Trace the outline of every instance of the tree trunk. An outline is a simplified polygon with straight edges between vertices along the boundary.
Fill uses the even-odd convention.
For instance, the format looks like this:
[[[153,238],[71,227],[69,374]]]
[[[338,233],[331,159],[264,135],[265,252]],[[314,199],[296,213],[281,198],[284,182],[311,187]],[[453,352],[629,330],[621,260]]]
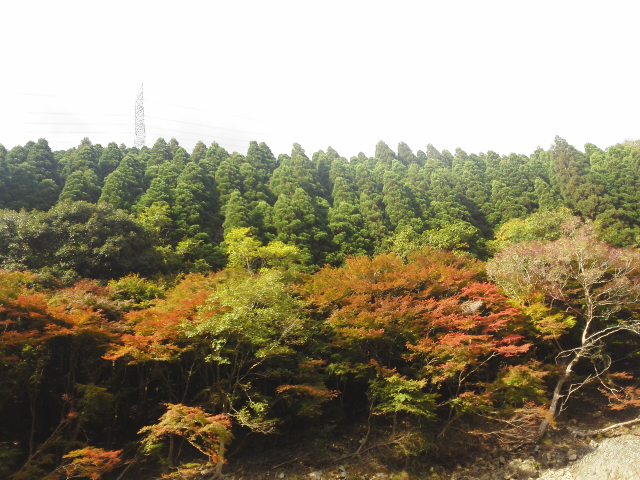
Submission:
[[[575,365],[580,358],[579,352],[567,365],[563,373],[560,377],[555,387],[548,411],[548,415],[541,424],[538,430],[537,438],[540,439],[545,435],[551,423],[555,418],[557,413],[559,401],[563,397],[562,392],[565,384],[571,375]]]

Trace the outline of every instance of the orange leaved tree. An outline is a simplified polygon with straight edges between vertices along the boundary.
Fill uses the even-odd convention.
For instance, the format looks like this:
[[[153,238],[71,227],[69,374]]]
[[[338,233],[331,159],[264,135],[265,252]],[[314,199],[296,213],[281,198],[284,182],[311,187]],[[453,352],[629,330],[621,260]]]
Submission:
[[[470,258],[447,252],[427,249],[413,254],[406,262],[397,255],[381,255],[372,259],[364,257],[349,259],[342,268],[325,267],[303,287],[304,297],[317,314],[323,316],[331,333],[330,369],[341,384],[346,396],[354,385],[360,385],[368,394],[371,414],[391,417],[394,433],[397,422],[401,417],[433,421],[439,418],[451,420],[461,413],[480,409],[492,404],[491,383],[497,381],[500,372],[517,362],[531,348],[524,338],[525,330],[522,315],[494,285],[483,281],[483,264]]]

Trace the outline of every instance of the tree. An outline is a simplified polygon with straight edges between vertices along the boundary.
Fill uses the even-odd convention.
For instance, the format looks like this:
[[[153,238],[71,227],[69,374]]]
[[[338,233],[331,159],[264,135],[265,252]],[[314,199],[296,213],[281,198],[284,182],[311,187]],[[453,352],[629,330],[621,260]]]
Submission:
[[[234,229],[251,226],[250,221],[247,204],[242,195],[237,189],[230,196],[225,207],[223,228],[226,239],[228,232]]]
[[[133,272],[150,272],[158,267],[151,239],[145,230],[123,211],[115,210],[108,205],[96,205],[85,202],[62,202],[47,212],[4,212],[0,219],[0,237],[3,241],[0,247],[0,265],[4,268],[14,268],[38,270],[47,270],[66,279],[73,279],[76,275],[93,278],[111,278]]]
[[[194,147],[190,157],[192,162],[199,163],[206,157],[207,151],[207,147],[202,141],[198,141]]]
[[[539,434],[543,436],[553,419],[576,391],[592,381],[601,381],[611,367],[611,341],[626,333],[640,334],[640,323],[637,313],[640,302],[640,258],[637,252],[613,248],[597,239],[591,226],[585,225],[554,241],[515,244],[497,255],[488,265],[488,273],[505,291],[525,305],[535,303],[539,297],[558,315],[547,315],[539,321],[538,327],[541,332],[563,344],[563,349],[555,358],[561,363],[558,376],[548,410],[549,416],[540,426]],[[572,384],[566,385],[574,377],[576,366],[590,364],[591,373]]]
[[[409,146],[403,142],[398,143],[398,150],[397,157],[399,161],[408,167],[412,164],[417,163],[417,158],[414,154]]]
[[[569,231],[578,224],[579,219],[573,215],[569,209],[563,207],[556,210],[545,210],[537,212],[523,218],[514,218],[501,225],[495,232],[495,239],[491,244],[491,248],[496,252],[501,250],[512,244],[531,241],[556,240],[560,238],[565,232]]]
[[[240,167],[244,160],[242,156],[238,154],[233,154],[221,162],[215,172],[215,180],[219,196],[220,208],[223,210],[232,192],[237,190],[242,192],[242,177],[240,171]]]
[[[218,238],[220,225],[216,185],[213,176],[200,164],[190,162],[184,168],[177,179],[174,193],[175,201],[173,212],[177,227],[183,237],[193,236],[199,233],[206,233],[211,239]]]
[[[229,157],[229,153],[222,147],[217,143],[213,142],[207,151],[204,160],[201,161],[205,166],[210,174],[215,174],[217,169],[222,162]]]
[[[97,174],[98,168],[98,160],[100,156],[100,152],[91,143],[88,138],[85,138],[78,147],[67,152],[61,160],[60,162],[63,166],[62,175],[65,179],[72,173],[79,170],[90,170]]]
[[[492,156],[487,167],[487,175],[491,182],[491,195],[492,209],[487,218],[492,225],[496,225],[511,219],[525,216],[533,211],[536,205],[536,197],[534,183],[535,178],[530,169],[529,159],[521,155],[512,154],[498,159]]]
[[[124,450],[110,451],[94,447],[87,447],[74,450],[64,455],[63,459],[67,461],[60,468],[67,478],[88,478],[91,480],[100,480],[105,475],[116,469],[121,464],[122,460],[120,456]]]
[[[313,156],[313,162],[316,169],[318,181],[322,191],[322,196],[329,202],[333,188],[332,172],[334,161],[338,160],[342,162],[345,162],[333,148],[329,147],[326,152],[322,151],[316,152]]]
[[[98,172],[101,183],[106,177],[117,168],[123,157],[122,152],[114,141],[108,144],[107,148],[103,150],[98,161]]]
[[[212,415],[207,413],[199,407],[190,407],[180,404],[166,404],[167,409],[156,424],[144,427],[138,433],[145,436],[141,442],[142,448],[145,453],[153,452],[162,441],[169,437],[177,437],[185,440],[194,448],[206,457],[208,461],[207,467],[212,467],[217,477],[221,476],[221,469],[225,461],[226,448],[233,438],[231,431],[232,422],[228,415]]]
[[[311,198],[304,189],[298,187],[292,195],[281,194],[275,204],[273,211],[273,222],[277,235],[277,239],[285,243],[295,245],[300,249],[310,262],[321,262],[327,247],[327,236],[323,221],[327,214],[321,210],[322,206],[326,209],[326,205],[319,206],[313,202]]]
[[[45,139],[40,139],[36,142],[28,142],[24,147],[20,146],[14,148],[6,154],[5,160],[6,170],[10,181],[6,182],[7,191],[4,196],[8,207],[17,210],[22,208],[46,210],[54,204],[60,192],[60,180],[54,156]]]
[[[360,163],[356,168],[356,184],[360,193],[358,206],[364,219],[365,225],[365,236],[370,239],[375,249],[380,247],[389,231],[388,219],[384,215],[384,206],[382,192],[382,186],[376,182],[367,163]]]
[[[243,178],[244,191],[250,201],[260,200],[269,201],[272,195],[269,189],[269,180],[276,167],[276,159],[268,146],[264,143],[259,143],[254,141],[250,142],[246,157],[246,163],[241,168],[241,174]]]
[[[94,171],[89,168],[84,170],[76,170],[67,177],[64,187],[59,197],[59,201],[86,201],[92,203],[96,203],[101,193],[98,177]]]
[[[497,286],[480,282],[482,266],[476,261],[449,253],[427,249],[412,253],[407,264],[398,255],[382,255],[372,258],[363,257],[348,259],[342,268],[325,267],[303,286],[303,296],[315,313],[323,316],[332,333],[329,371],[350,388],[365,387],[373,413],[392,416],[394,428],[400,415],[414,425],[422,418],[435,420],[441,415],[451,418],[462,415],[461,404],[475,405],[490,401],[488,390],[501,362],[526,353],[531,346],[524,341],[522,317],[519,310],[511,306],[508,299],[497,291]],[[501,409],[498,402],[493,408]],[[443,412],[437,405],[445,406]]]
[[[379,162],[386,168],[391,167],[393,161],[398,159],[397,158],[395,153],[384,141],[380,141],[376,144],[374,158]]]
[[[551,177],[552,185],[558,189],[567,207],[592,219],[598,206],[590,176],[590,165],[584,154],[580,152],[560,137],[556,137],[555,142],[551,150]]]
[[[486,166],[483,156],[471,155],[467,155],[464,151],[457,149],[453,160],[452,171],[458,180],[463,200],[473,219],[473,223],[485,233],[489,231],[487,216],[491,213],[491,182],[487,179]]]
[[[468,222],[461,221],[457,221],[446,225],[439,229],[427,230],[422,234],[422,238],[425,245],[444,250],[455,251],[467,251],[479,255],[483,252],[483,244],[480,231]]]
[[[149,151],[149,155],[146,166],[146,178],[147,182],[151,182],[155,176],[160,166],[172,159],[173,155],[170,147],[163,138],[158,138],[154,145]]]
[[[184,326],[185,339],[191,343],[195,342],[208,350],[208,358],[219,366],[212,387],[214,398],[218,399],[218,408],[234,416],[237,422],[253,431],[268,433],[274,431],[279,421],[271,415],[279,382],[286,379],[288,384],[295,379],[299,351],[306,342],[311,332],[308,318],[304,315],[301,301],[294,297],[287,283],[283,272],[272,269],[253,274],[232,275],[225,279],[211,294],[199,312],[196,322]]]
[[[25,463],[15,474],[15,478],[43,478],[55,468],[56,450],[77,444],[78,433],[91,431],[91,424],[96,418],[89,415],[91,401],[78,385],[84,382],[90,383],[97,380],[96,372],[100,369],[100,356],[104,347],[114,336],[107,316],[113,312],[114,304],[107,299],[103,289],[91,281],[54,292],[46,288],[43,279],[34,274],[2,271],[0,275],[0,304],[2,308],[0,323],[3,333],[0,343],[0,377],[4,383],[0,396],[0,420],[3,438],[21,438],[20,446]],[[64,463],[67,467],[93,473],[96,478],[116,465],[119,452],[103,452],[99,450],[71,451],[72,464]],[[94,456],[93,469],[86,460],[87,456]]]
[[[385,205],[385,211],[390,223],[391,228],[397,231],[407,226],[409,226],[416,231],[421,231],[423,228],[423,222],[415,200],[410,189],[405,185],[406,169],[399,161],[394,161],[391,166],[391,169],[385,172],[384,176],[383,193],[383,201]]]
[[[332,202],[328,216],[328,226],[332,236],[332,241],[338,251],[328,258],[330,263],[339,264],[348,256],[365,255],[373,251],[373,246],[365,230],[365,220],[359,208],[357,190],[354,176],[349,164],[343,159],[338,158],[333,160],[329,176],[333,187],[331,198]]]
[[[591,176],[598,195],[598,228],[609,242],[619,246],[640,245],[640,216],[637,206],[640,201],[640,194],[637,187],[640,181],[640,146],[631,143],[612,146],[606,152],[596,149],[590,155]]]
[[[99,201],[101,203],[107,203],[115,208],[130,211],[139,198],[145,190],[145,162],[140,155],[127,154],[115,170],[106,177]]]
[[[149,207],[155,203],[163,202],[171,206],[175,204],[175,190],[178,180],[184,166],[172,161],[161,164],[157,169],[155,175],[148,188],[138,201],[135,207],[136,212]]]
[[[309,197],[314,198],[320,196],[322,190],[318,180],[316,169],[299,144],[294,144],[290,157],[284,156],[281,160],[277,169],[274,171],[270,181],[270,188],[274,195],[278,198],[282,195],[292,195],[300,187]]]
[[[441,168],[435,170],[431,173],[429,189],[430,203],[427,222],[430,228],[439,228],[458,221],[464,221],[469,223],[472,221],[472,217],[463,200],[463,195],[451,171]]]

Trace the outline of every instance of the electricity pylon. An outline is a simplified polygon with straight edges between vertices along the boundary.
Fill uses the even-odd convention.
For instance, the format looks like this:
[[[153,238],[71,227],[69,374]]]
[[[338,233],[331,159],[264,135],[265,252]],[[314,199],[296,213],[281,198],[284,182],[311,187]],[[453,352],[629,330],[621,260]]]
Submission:
[[[135,103],[135,140],[134,144],[136,148],[141,148],[145,146],[145,125],[144,116],[143,93],[143,84],[141,84],[141,87]]]

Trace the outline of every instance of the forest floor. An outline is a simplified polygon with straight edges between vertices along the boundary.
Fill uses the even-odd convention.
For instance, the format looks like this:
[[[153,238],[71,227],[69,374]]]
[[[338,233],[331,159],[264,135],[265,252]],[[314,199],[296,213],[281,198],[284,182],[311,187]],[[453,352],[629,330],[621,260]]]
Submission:
[[[597,415],[585,421],[578,422],[574,419],[561,423],[540,443],[509,452],[468,453],[457,461],[451,459],[442,464],[417,461],[399,463],[383,453],[385,449],[363,449],[361,454],[355,455],[358,445],[356,431],[338,441],[326,442],[320,437],[315,445],[304,442],[294,443],[284,448],[259,448],[230,461],[225,479],[232,480],[530,480],[634,480],[640,478],[640,464],[637,460],[640,449],[640,423],[611,430],[601,435],[583,435],[620,421],[620,417]]]

